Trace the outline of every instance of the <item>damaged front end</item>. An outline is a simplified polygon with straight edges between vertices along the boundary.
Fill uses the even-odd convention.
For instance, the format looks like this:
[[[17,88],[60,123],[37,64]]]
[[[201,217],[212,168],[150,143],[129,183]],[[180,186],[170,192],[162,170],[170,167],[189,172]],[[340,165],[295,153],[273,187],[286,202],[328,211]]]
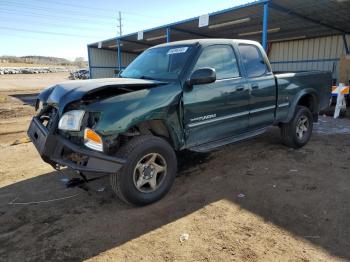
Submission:
[[[37,108],[38,114],[33,118],[28,131],[28,135],[44,161],[55,167],[65,166],[79,172],[106,173],[115,173],[121,169],[126,160],[115,156],[117,151],[134,136],[147,133],[150,128],[158,134],[166,136],[164,127],[154,119],[164,119],[165,110],[181,91],[180,86],[153,80],[133,79],[99,79],[94,80],[66,82],[44,90],[38,97]],[[136,127],[134,123],[140,123],[145,121],[149,121]]]
[[[58,109],[53,106],[46,105],[32,120],[28,131],[28,135],[38,151],[43,160],[51,165],[56,169],[61,166],[66,166],[80,172],[115,173],[121,168],[125,160],[89,149],[83,146],[84,141],[77,131],[73,137],[73,132],[65,132],[58,129],[59,118]],[[89,116],[87,116],[85,124],[88,124]]]

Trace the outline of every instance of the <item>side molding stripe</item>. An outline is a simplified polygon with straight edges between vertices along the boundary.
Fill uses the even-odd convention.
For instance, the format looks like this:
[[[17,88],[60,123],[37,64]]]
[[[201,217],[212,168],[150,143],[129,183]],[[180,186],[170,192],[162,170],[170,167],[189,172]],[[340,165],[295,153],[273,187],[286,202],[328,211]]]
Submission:
[[[290,104],[288,101],[287,103],[283,103],[278,105],[279,108],[284,107],[286,107],[290,105]]]
[[[229,119],[238,117],[242,116],[249,115],[249,111],[245,111],[240,113],[228,115],[227,116],[219,117],[212,119],[199,122],[188,124],[188,127],[194,127],[202,125],[216,122]]]
[[[264,107],[249,111],[245,111],[240,113],[233,114],[221,117],[214,118],[212,119],[206,120],[199,122],[188,124],[188,127],[193,128],[191,127],[196,127],[202,125],[213,123],[220,121],[221,121],[234,118],[243,116],[260,112],[270,110],[275,109],[275,108],[274,104],[273,106]],[[289,105],[288,101],[287,103],[283,103],[278,105],[279,108],[289,106]]]
[[[275,109],[275,105],[272,106],[264,107],[252,110],[249,112],[253,114],[254,113],[256,113],[269,110]]]

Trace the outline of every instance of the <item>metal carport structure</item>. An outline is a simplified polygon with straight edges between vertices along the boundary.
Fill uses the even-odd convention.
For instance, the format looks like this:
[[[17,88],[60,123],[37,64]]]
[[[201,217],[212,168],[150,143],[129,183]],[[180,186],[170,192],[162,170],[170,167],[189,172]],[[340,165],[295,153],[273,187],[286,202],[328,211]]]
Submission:
[[[146,30],[125,35],[93,43],[88,45],[89,66],[92,78],[115,76],[117,72],[129,64],[136,56],[149,47],[165,42],[199,38],[218,38],[247,39],[259,41],[268,52],[274,68],[280,71],[292,67],[294,71],[310,69],[333,70],[335,74],[337,63],[341,55],[349,53],[350,15],[350,0],[261,0],[223,10]],[[201,19],[208,23],[203,26],[198,26]],[[310,64],[316,68],[308,68]]]

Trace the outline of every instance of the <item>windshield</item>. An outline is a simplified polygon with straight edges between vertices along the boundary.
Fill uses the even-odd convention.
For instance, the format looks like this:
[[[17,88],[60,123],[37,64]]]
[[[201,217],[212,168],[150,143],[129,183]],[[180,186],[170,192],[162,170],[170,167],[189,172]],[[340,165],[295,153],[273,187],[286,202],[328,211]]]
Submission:
[[[172,80],[176,80],[180,75],[185,65],[192,50],[193,46],[166,46],[162,47],[149,49],[144,52],[140,55],[122,72],[120,76],[124,78],[136,78],[149,79]]]

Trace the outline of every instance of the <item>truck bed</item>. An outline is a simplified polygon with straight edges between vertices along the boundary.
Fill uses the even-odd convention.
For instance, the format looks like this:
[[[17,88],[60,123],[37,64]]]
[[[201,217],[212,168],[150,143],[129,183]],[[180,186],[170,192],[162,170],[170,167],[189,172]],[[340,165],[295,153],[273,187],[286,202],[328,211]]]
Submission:
[[[276,121],[279,122],[288,122],[291,118],[294,112],[289,108],[294,108],[300,97],[309,92],[317,98],[316,112],[326,109],[329,104],[332,84],[332,76],[331,72],[317,71],[305,71],[303,72],[281,72],[275,73],[276,84],[277,88],[277,98]]]

